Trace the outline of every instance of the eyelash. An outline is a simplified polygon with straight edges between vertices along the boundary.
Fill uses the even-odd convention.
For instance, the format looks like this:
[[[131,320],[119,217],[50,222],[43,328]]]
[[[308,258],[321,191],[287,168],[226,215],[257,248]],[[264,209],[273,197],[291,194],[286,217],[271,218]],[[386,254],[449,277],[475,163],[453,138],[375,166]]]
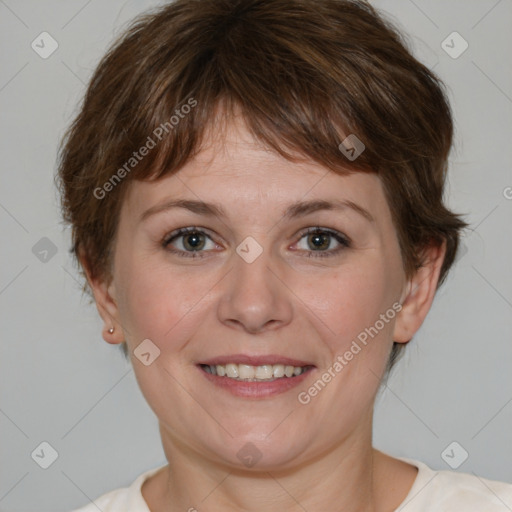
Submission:
[[[307,255],[306,257],[332,257],[337,255],[342,251],[351,246],[350,240],[339,232],[317,226],[303,231],[300,234],[299,240],[303,238],[305,235],[314,234],[326,234],[331,236],[342,245],[340,247],[334,250],[326,251],[306,251]],[[206,235],[208,238],[212,239],[206,232],[197,227],[188,227],[179,229],[166,236],[162,242],[163,247],[170,252],[179,255],[180,257],[199,258],[204,258],[203,251],[183,251],[169,248],[170,243],[181,236],[192,233],[197,233]]]

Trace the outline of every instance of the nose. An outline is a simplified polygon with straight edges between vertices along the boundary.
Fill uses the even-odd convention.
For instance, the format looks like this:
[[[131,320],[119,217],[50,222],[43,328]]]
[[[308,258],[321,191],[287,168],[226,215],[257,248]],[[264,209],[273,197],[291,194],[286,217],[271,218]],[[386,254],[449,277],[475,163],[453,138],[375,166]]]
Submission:
[[[233,266],[227,276],[222,281],[223,288],[218,308],[218,317],[221,322],[233,328],[237,328],[251,334],[277,329],[286,325],[291,321],[293,313],[293,293],[286,285],[286,265],[271,261],[270,252],[264,248],[262,253],[253,261],[246,260],[237,253],[233,254]]]

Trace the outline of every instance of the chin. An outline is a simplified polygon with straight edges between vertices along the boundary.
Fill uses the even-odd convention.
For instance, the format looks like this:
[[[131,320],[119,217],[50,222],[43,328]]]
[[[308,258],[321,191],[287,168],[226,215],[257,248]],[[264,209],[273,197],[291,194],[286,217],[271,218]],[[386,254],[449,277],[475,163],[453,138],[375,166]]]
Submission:
[[[266,426],[260,430],[254,428],[249,432],[229,437],[215,447],[211,443],[211,438],[209,438],[209,449],[216,461],[220,461],[234,469],[251,471],[255,472],[262,471],[271,471],[287,469],[297,465],[300,461],[309,444],[302,434],[300,441],[291,436],[289,430],[275,431],[269,435],[270,430]],[[274,423],[274,430],[278,423]]]

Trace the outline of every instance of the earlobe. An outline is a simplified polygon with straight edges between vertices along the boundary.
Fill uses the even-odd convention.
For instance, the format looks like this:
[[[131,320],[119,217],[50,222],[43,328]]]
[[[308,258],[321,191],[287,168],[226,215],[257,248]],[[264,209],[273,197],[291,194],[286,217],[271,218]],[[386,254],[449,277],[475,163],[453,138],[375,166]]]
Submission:
[[[97,309],[103,321],[104,325],[102,332],[103,339],[108,343],[114,344],[123,343],[124,339],[123,333],[119,319],[119,312],[115,296],[115,286],[112,278],[108,279],[98,276],[93,277],[86,259],[82,254],[80,261],[85,272],[89,286],[93,294]]]
[[[436,291],[442,265],[446,251],[446,246],[444,242],[440,245],[434,243],[424,250],[424,259],[423,264],[407,282],[406,290],[402,298],[402,309],[397,316],[393,336],[393,340],[399,343],[406,343],[411,340],[414,335],[421,326],[432,304]]]

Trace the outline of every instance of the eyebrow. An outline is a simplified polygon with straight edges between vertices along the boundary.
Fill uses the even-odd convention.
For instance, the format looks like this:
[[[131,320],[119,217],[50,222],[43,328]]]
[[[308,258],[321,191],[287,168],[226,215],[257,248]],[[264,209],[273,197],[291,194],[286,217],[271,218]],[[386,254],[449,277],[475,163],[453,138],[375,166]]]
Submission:
[[[375,221],[372,215],[365,209],[359,205],[349,200],[336,200],[332,201],[322,200],[311,200],[309,201],[300,201],[289,205],[283,214],[283,218],[287,220],[302,217],[315,212],[323,210],[341,210],[350,209],[361,215],[370,222]],[[228,217],[222,205],[195,200],[178,199],[168,201],[150,208],[141,214],[140,221],[141,222],[154,215],[175,208],[182,208],[197,214],[224,219]]]

